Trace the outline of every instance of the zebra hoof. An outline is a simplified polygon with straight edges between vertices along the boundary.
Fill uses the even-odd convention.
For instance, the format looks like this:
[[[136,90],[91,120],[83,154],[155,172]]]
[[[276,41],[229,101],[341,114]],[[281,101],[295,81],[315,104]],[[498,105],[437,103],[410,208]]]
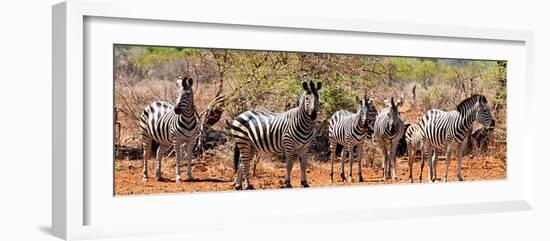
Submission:
[[[147,182],[148,181],[148,177],[143,177],[142,180],[143,182]]]
[[[255,190],[255,189],[252,185],[248,185],[246,189],[247,190]]]
[[[242,190],[242,186],[240,185],[236,185],[235,188],[235,190]]]
[[[460,181],[464,181],[464,178],[460,176],[458,176],[458,180]]]
[[[364,182],[364,180],[362,176],[360,176],[358,180],[360,182]]]
[[[288,180],[289,181],[285,181],[285,188],[292,188],[290,181]]]
[[[414,181],[411,177],[410,182],[410,183],[414,183]]]
[[[308,181],[301,181],[301,184],[303,188],[309,188],[309,186],[307,182]]]

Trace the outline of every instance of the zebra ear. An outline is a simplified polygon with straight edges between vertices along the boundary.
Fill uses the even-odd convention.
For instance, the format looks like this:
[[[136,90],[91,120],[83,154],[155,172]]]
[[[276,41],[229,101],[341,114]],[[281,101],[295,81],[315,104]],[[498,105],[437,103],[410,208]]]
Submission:
[[[187,81],[187,85],[189,88],[192,87],[193,83],[193,79],[190,77],[188,77],[186,83]]]
[[[184,83],[184,82],[181,76],[178,76],[176,81],[178,86],[183,87]]]
[[[404,97],[405,99],[404,94],[403,92],[400,97],[400,99],[397,103],[397,106],[402,106],[404,102]]]
[[[321,82],[317,82],[317,91],[321,89],[322,85],[322,83]]]
[[[480,100],[481,102],[486,104],[487,102],[487,100],[485,96],[481,95],[479,96],[481,97]]]
[[[308,83],[305,81],[303,82],[302,83],[303,89],[308,92],[310,92]]]

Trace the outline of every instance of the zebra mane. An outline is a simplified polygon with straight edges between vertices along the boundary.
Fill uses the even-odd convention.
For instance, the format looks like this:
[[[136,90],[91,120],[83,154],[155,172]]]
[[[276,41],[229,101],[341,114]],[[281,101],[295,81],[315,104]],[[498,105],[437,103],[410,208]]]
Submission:
[[[475,94],[465,99],[460,103],[457,105],[457,109],[460,113],[464,113],[467,110],[477,102],[480,102],[486,104],[487,102],[487,100],[485,96],[479,94]]]

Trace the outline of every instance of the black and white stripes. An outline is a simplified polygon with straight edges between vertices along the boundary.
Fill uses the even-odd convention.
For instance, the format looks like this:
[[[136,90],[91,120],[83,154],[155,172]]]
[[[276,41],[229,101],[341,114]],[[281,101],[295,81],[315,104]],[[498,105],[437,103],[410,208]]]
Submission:
[[[378,142],[382,150],[384,160],[383,165],[384,171],[383,176],[385,180],[389,180],[391,178],[396,178],[396,152],[398,143],[404,132],[404,126],[398,111],[398,104],[394,103],[393,96],[388,106],[380,110],[376,118],[374,129],[374,137]]]
[[[429,177],[432,182],[436,180],[436,170],[437,152],[445,151],[446,157],[446,170],[443,180],[447,182],[451,151],[456,151],[458,180],[463,180],[461,170],[463,149],[476,121],[489,129],[494,128],[495,122],[489,109],[487,99],[482,95],[473,95],[457,105],[456,110],[448,112],[435,109],[427,111],[418,122],[405,127],[398,109],[403,105],[404,95],[397,101],[392,98],[383,102],[384,108],[377,112],[373,100],[366,97],[357,98],[357,108],[355,112],[340,110],[332,114],[328,124],[328,140],[331,165],[329,174],[331,182],[334,182],[334,164],[339,146],[343,148],[340,164],[340,177],[342,181],[353,181],[353,163],[358,161],[359,181],[364,181],[362,170],[363,149],[370,135],[378,143],[383,154],[383,179],[387,180],[396,178],[397,161],[396,153],[399,141],[403,139],[407,144],[408,153],[409,179],[413,183],[413,165],[416,152],[421,151],[420,173],[419,178],[421,183],[425,158],[429,157]],[[297,107],[279,113],[250,110],[239,114],[230,124],[230,131],[234,139],[235,188],[239,190],[243,188],[243,178],[247,189],[253,189],[249,173],[251,161],[256,154],[261,153],[284,154],[286,165],[284,187],[291,187],[291,173],[295,159],[300,161],[301,186],[309,187],[306,176],[308,147],[314,138],[314,132],[320,106],[319,92],[322,83],[302,82],[303,90],[298,99]],[[143,179],[148,180],[148,161],[156,150],[156,178],[162,179],[162,158],[173,149],[176,155],[175,176],[176,183],[180,181],[180,159],[187,159],[187,179],[193,179],[192,166],[193,148],[201,126],[203,130],[220,119],[223,112],[211,106],[224,106],[225,99],[220,90],[208,109],[216,109],[216,113],[204,115],[202,123],[194,107],[193,92],[193,79],[189,77],[179,78],[177,82],[178,94],[175,104],[162,101],[156,101],[145,107],[140,117],[139,125],[143,151]],[[349,160],[349,179],[345,175],[344,156]],[[411,117],[410,110],[406,108],[405,117]]]
[[[357,153],[356,157],[358,162],[359,180],[361,182],[363,181],[362,170],[362,165],[363,149],[366,138],[371,136],[373,132],[373,127],[376,116],[376,110],[374,106],[373,100],[368,100],[365,95],[362,99],[358,99],[358,105],[357,112],[353,113],[346,110],[341,110],[333,114],[330,120],[329,127],[329,142],[331,165],[330,176],[331,182],[333,182],[334,166],[334,160],[336,157],[336,150],[338,145],[343,146],[341,161],[340,176],[343,181],[347,181],[344,172],[344,154],[347,153],[349,158],[349,172],[350,180],[351,182],[352,176],[354,149],[357,148]]]
[[[405,139],[407,144],[408,158],[409,173],[409,177],[411,184],[413,181],[413,164],[416,154],[419,150],[421,152],[420,171],[419,177],[420,183],[422,180],[422,173],[424,165],[424,158],[422,146],[422,127],[419,123],[415,123],[408,126],[405,131]]]
[[[304,91],[301,95],[297,107],[281,113],[264,112],[256,111],[247,111],[237,116],[231,125],[231,133],[235,137],[234,158],[235,169],[236,173],[235,188],[238,190],[242,189],[242,182],[243,174],[247,185],[247,189],[254,189],[250,182],[249,172],[250,162],[256,152],[279,153],[285,154],[286,166],[285,187],[291,187],[290,179],[290,175],[295,158],[299,156],[301,171],[301,183],[303,187],[308,187],[306,176],[306,172],[307,164],[306,160],[307,148],[313,137],[314,127],[314,120],[316,119],[319,108],[319,94],[318,92],[321,87],[321,83],[303,82],[302,85]]]
[[[447,182],[451,151],[456,149],[456,156],[458,161],[457,176],[460,181],[464,180],[461,172],[462,162],[462,154],[467,138],[472,133],[472,126],[475,121],[490,128],[494,128],[495,123],[488,106],[486,96],[476,94],[464,100],[457,106],[456,110],[448,112],[435,109],[429,110],[423,115],[421,123],[422,131],[422,143],[424,151],[424,156],[432,157],[430,163],[430,181],[435,181],[437,175],[436,172],[436,153],[432,156],[433,152],[439,150],[445,150],[446,154],[446,169],[445,176],[443,180]]]
[[[146,182],[148,178],[147,166],[148,160],[151,156],[154,144],[159,144],[156,156],[157,157],[156,178],[162,180],[161,165],[162,159],[164,155],[173,149],[176,155],[176,165],[175,170],[177,183],[181,180],[179,167],[182,156],[182,149],[185,148],[185,159],[187,159],[187,173],[188,179],[193,179],[191,169],[191,162],[193,154],[193,146],[198,133],[197,116],[194,106],[192,84],[193,86],[193,79],[189,77],[178,77],[178,96],[175,106],[167,102],[161,101],[153,102],[145,108],[141,115],[139,124],[142,141],[142,148],[144,153],[143,170],[143,178]]]

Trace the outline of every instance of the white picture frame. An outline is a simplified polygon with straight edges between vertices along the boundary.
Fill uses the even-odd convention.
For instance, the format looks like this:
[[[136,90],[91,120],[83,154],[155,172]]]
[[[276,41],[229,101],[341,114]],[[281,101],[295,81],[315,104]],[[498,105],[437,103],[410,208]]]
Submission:
[[[341,221],[346,221],[522,210],[533,209],[535,172],[534,135],[533,129],[520,123],[528,123],[519,112],[532,99],[533,34],[528,31],[487,29],[447,26],[335,19],[306,18],[276,15],[248,16],[214,15],[199,11],[188,11],[183,16],[179,10],[185,8],[185,3],[178,1],[157,1],[149,3],[118,1],[103,2],[75,0],[53,5],[53,115],[52,220],[53,234],[63,239],[73,239],[181,232],[194,232],[237,227],[239,223],[246,222],[252,225],[299,225],[304,221],[311,223],[331,222],[329,216],[339,216]],[[511,61],[509,65],[508,160],[508,178],[504,181],[465,183],[450,183],[442,185],[389,185],[368,187],[328,188],[304,190],[282,190],[233,193],[191,194],[116,198],[105,189],[112,181],[98,179],[93,175],[108,174],[104,161],[91,162],[90,156],[98,156],[105,152],[93,149],[112,132],[100,137],[96,129],[105,124],[112,124],[112,116],[100,114],[101,106],[111,103],[108,98],[90,103],[90,99],[96,100],[97,90],[112,84],[112,79],[101,81],[85,81],[109,72],[96,71],[90,76],[89,68],[100,70],[109,64],[106,58],[103,62],[88,56],[91,52],[100,59],[105,57],[105,46],[114,43],[148,44],[179,46],[210,47],[300,51],[321,51],[324,44],[345,38],[350,44],[340,48],[333,43],[325,52],[434,57],[479,58],[484,56]],[[259,41],[228,40],[224,43],[206,42],[200,37],[216,33],[246,35]],[[297,42],[270,43],[261,39],[278,35],[297,37]],[[348,200],[345,207],[325,208],[331,196]],[[392,199],[408,192],[416,192],[420,198],[405,201]],[[160,33],[139,37],[132,28],[137,27]],[[181,43],[181,36],[195,30],[200,34]],[[296,200],[291,204],[269,205],[269,202],[289,199]],[[372,40],[372,47],[365,47],[353,41]],[[314,44],[303,44],[310,38],[327,38]],[[406,49],[412,43],[428,43],[433,45],[416,45],[414,50]],[[457,46],[456,50],[435,51],[446,46]],[[98,139],[84,141],[92,131]],[[178,215],[176,226],[174,213],[186,214],[185,219]],[[146,208],[139,216],[135,216],[136,210]],[[246,209],[241,208],[245,199],[249,204]],[[377,44],[376,38],[382,38],[385,43]],[[139,224],[148,225],[147,229],[139,228]],[[442,199],[436,200],[436,194],[442,195]],[[219,206],[220,199],[226,203]],[[237,207],[235,211],[226,207]]]

